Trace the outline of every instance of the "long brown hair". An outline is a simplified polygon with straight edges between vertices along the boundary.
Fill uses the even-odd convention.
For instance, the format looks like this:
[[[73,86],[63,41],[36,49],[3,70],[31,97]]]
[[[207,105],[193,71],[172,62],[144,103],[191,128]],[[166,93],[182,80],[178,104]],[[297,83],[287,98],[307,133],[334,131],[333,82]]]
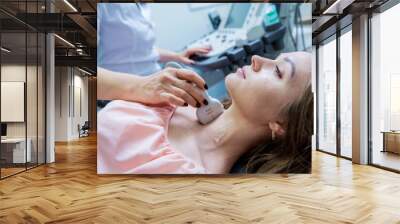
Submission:
[[[311,85],[309,85],[298,100],[287,106],[282,112],[286,119],[285,126],[286,128],[285,135],[280,138],[274,140],[268,139],[243,155],[240,160],[242,164],[244,163],[246,167],[245,171],[248,173],[309,173],[311,170],[311,137],[313,133],[313,95],[311,89]]]

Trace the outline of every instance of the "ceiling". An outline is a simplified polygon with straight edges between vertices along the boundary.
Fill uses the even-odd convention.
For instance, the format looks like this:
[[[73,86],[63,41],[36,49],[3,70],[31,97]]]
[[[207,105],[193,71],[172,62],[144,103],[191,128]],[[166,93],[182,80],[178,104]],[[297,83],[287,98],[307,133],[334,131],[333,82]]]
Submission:
[[[57,36],[55,40],[56,65],[78,66],[86,69],[90,71],[96,71],[96,27],[97,23],[96,18],[96,8],[97,0],[48,0],[46,5],[46,0],[0,0],[0,24],[2,32],[1,39],[2,46],[12,51],[8,53],[2,52],[2,59],[17,62],[36,57],[38,51],[42,50],[45,46],[40,41],[45,39],[43,35],[37,38],[38,33],[49,32],[54,32]]]
[[[111,0],[107,1],[93,0],[47,0],[47,6],[45,0],[0,0],[0,24],[2,32],[2,46],[12,49],[12,53],[8,54],[8,58],[24,58],[27,52],[29,57],[44,46],[36,44],[35,35],[28,34],[27,41],[25,38],[25,32],[55,32],[60,38],[55,38],[56,65],[82,66],[94,71],[96,70],[96,50],[97,46],[96,35],[97,22],[96,11],[96,4],[100,2],[114,2]],[[334,32],[339,21],[347,21],[351,22],[352,17],[356,16],[368,10],[373,10],[389,0],[306,0],[293,2],[301,2],[312,3],[313,41],[315,43]],[[339,23],[344,26],[346,22]],[[27,42],[27,49],[24,48]],[[61,39],[63,39],[70,43],[67,43]]]
[[[333,34],[339,29],[339,30],[343,28],[352,23],[353,18],[365,13],[372,12],[391,0],[314,0],[312,10],[313,18],[312,20],[313,24],[313,44],[319,43],[321,41],[327,38]]]

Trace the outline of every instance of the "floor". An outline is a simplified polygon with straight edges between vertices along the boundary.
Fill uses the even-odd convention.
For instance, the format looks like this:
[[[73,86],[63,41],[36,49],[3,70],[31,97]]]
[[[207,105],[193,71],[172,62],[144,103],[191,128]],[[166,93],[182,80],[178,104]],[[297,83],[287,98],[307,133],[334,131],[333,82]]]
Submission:
[[[373,163],[379,165],[387,167],[398,170],[400,170],[400,154],[398,154],[390,152],[382,152],[378,150],[375,150],[373,154]]]
[[[1,168],[1,176],[2,178],[5,177],[15,174],[19,172],[21,172],[25,170],[25,168]]]
[[[400,175],[369,166],[352,165],[350,161],[338,158],[319,152],[313,152],[313,173],[301,175],[259,175],[234,177],[214,176],[203,177],[197,176],[176,177],[172,176],[97,176],[96,171],[96,137],[90,137],[67,144],[56,144],[56,163],[36,168],[15,176],[0,181],[0,223],[178,223],[356,223],[400,223]]]
[[[25,171],[26,169],[30,169],[35,167],[36,166],[38,165],[34,164],[27,164],[27,168],[25,168],[25,165],[23,165],[19,167],[13,167],[1,168],[1,178],[3,178],[17,173]]]

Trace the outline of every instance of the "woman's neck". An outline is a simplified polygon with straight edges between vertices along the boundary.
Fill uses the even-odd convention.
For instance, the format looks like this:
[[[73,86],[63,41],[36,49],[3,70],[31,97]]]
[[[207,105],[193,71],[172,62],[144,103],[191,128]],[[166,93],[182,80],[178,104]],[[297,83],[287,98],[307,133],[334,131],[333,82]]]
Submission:
[[[203,159],[203,163],[209,171],[223,169],[223,172],[229,172],[229,170],[237,160],[243,154],[266,136],[269,136],[266,129],[261,126],[261,125],[253,123],[248,120],[241,114],[239,110],[232,105],[229,109],[224,112],[221,116],[208,125],[202,127],[197,138],[198,147],[201,153]],[[207,158],[215,158],[209,161],[205,161]]]

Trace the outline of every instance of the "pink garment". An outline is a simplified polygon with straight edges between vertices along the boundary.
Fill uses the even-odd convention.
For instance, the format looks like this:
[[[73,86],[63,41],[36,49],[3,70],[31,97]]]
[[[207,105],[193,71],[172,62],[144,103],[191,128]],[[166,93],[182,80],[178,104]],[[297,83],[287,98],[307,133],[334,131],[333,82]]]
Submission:
[[[167,139],[167,133],[170,120],[175,110],[173,106],[154,107],[148,106],[138,103],[123,101],[112,101],[103,109],[98,114],[98,121],[97,170],[98,174],[191,174],[206,173],[205,168],[191,160],[172,148]]]

